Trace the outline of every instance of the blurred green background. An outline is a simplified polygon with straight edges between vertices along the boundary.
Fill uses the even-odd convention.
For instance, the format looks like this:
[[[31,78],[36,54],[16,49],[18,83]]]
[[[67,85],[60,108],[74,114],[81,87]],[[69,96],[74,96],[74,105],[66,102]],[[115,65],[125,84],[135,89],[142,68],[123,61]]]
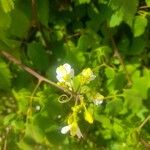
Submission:
[[[71,150],[143,150],[150,149],[150,69],[150,7],[150,0],[52,0],[1,0],[0,3],[0,104],[0,150]],[[9,58],[4,57],[3,52],[10,54],[27,66],[31,68],[46,78],[56,82],[56,68],[65,63],[69,63],[74,69],[77,75],[82,69],[88,67],[92,68],[97,77],[90,86],[94,89],[101,93],[106,97],[110,97],[100,106],[94,106],[89,103],[89,109],[93,109],[94,124],[87,124],[81,116],[79,124],[81,130],[83,134],[83,138],[79,139],[68,134],[64,135],[61,134],[61,128],[65,125],[66,119],[71,111],[72,103],[68,103],[62,104],[58,102],[58,98],[61,92],[47,83],[42,82],[33,96],[33,90],[39,81],[36,78],[24,70],[18,65],[14,64]],[[32,114],[28,119],[29,106],[32,110]],[[30,107],[30,100],[33,97],[32,105]]]

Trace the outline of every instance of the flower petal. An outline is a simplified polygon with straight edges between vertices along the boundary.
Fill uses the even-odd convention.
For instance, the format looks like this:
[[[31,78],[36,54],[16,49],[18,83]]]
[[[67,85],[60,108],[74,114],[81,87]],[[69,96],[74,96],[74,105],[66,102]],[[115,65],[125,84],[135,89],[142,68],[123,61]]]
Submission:
[[[93,118],[91,114],[91,113],[86,110],[84,114],[84,116],[85,120],[91,124],[93,123]]]
[[[61,130],[62,135],[63,134],[65,134],[71,129],[71,125],[67,125],[69,126],[64,126]]]
[[[81,132],[79,127],[78,126],[77,133],[76,134],[78,138],[82,138],[83,136]]]
[[[103,102],[103,100],[94,100],[94,104],[97,105],[101,105]]]
[[[69,73],[71,72],[71,66],[69,64],[65,63],[63,66],[68,74]]]

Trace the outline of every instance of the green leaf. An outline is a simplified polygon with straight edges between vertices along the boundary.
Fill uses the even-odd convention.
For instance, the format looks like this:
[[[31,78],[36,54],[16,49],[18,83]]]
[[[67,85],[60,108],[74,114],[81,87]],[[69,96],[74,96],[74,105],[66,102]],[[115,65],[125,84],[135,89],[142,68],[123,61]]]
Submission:
[[[48,56],[45,51],[44,47],[39,43],[34,42],[28,45],[28,55],[32,62],[34,67],[39,70],[42,71],[47,71],[48,67],[49,67],[49,63]]]
[[[124,73],[120,72],[116,73],[115,74],[115,75],[113,79],[112,78],[108,78],[107,83],[107,87],[110,93],[113,93],[114,91],[123,89],[126,83],[126,81]]]
[[[38,0],[37,2],[38,8],[38,12],[39,18],[41,22],[42,23],[47,26],[48,26],[49,16],[49,0],[44,0],[44,1],[42,0]]]
[[[130,1],[132,0],[126,0],[124,1],[123,2],[122,10],[124,14],[124,21],[130,26],[132,26],[133,20],[136,13],[139,1],[135,0]]]
[[[136,16],[135,19],[133,27],[134,36],[137,37],[143,34],[147,25],[148,22],[146,18],[142,16]]]
[[[121,99],[117,98],[118,99],[115,99],[107,103],[106,108],[105,112],[106,110],[106,114],[107,113],[114,116],[117,115],[122,111],[123,107],[123,101]]]
[[[128,109],[132,110],[132,113],[138,113],[142,107],[143,106],[142,103],[142,97],[139,91],[133,88],[131,89],[125,89],[124,91],[125,101],[125,105]]]
[[[45,135],[42,129],[41,130],[41,126],[40,128],[39,126],[35,124],[35,125],[31,123],[32,124],[28,124],[28,125],[25,132],[26,136],[33,138],[36,142],[41,143],[46,139],[44,139]]]
[[[12,0],[1,0],[1,4],[3,9],[5,13],[7,13],[14,9],[14,1]]]
[[[85,56],[83,52],[82,53],[80,49],[79,51],[79,49],[74,47],[70,47],[69,50],[67,47],[68,51],[67,55],[65,59],[65,60],[69,60],[67,61],[71,63],[76,62],[74,65],[75,68],[80,69],[84,66],[85,62],[86,61]],[[80,64],[80,66],[77,65]]]
[[[22,89],[18,91],[13,90],[12,92],[17,102],[18,108],[18,112],[21,113],[26,113],[28,108],[28,104],[31,94],[27,89]]]
[[[134,83],[132,87],[134,89],[140,92],[139,93],[139,94],[142,99],[146,99],[147,98],[148,90],[150,87],[150,79],[149,81],[150,75],[150,71],[148,69],[144,69],[143,77],[142,75],[140,78],[140,75],[136,75],[136,74],[132,76],[133,83]]]
[[[106,116],[105,115],[101,115],[95,114],[94,118],[95,120],[100,122],[102,124],[103,128],[105,128],[109,129],[110,128],[111,130],[112,126],[110,119]]]
[[[118,120],[116,119],[113,125],[113,129],[116,135],[119,136],[120,140],[122,137],[122,140],[125,136],[125,134],[123,126],[121,124],[120,120]]]
[[[34,142],[31,138],[27,137],[25,137],[25,139],[18,142],[17,144],[19,148],[19,149],[26,150],[33,150],[34,146],[30,143],[34,143]],[[28,142],[27,143],[27,141],[28,141]]]
[[[78,0],[76,1],[80,4],[85,4],[88,3],[86,4],[90,3],[91,0]]]
[[[138,1],[136,0],[131,0],[133,1],[127,0],[124,1],[120,0],[114,1],[116,0],[112,1],[112,3],[110,3],[110,6],[114,9],[116,10],[112,15],[110,22],[110,27],[114,27],[119,25],[122,21],[125,21],[128,25],[132,26],[133,18],[134,20],[134,15],[135,15],[138,4]]]
[[[1,10],[1,6],[0,9],[0,29],[5,30],[9,28],[11,23],[11,19],[10,14],[4,13],[5,12]]]
[[[81,84],[80,82],[81,82],[79,77],[78,76],[74,78],[73,81],[73,87],[74,91],[77,91],[79,88]]]
[[[11,84],[11,74],[7,64],[3,61],[0,59],[0,89],[6,90],[10,88]]]
[[[89,48],[91,47],[91,41],[93,40],[89,34],[83,34],[85,35],[81,35],[78,41],[78,49],[84,51],[85,51]]]
[[[18,9],[16,9],[12,12],[11,17],[12,19],[11,24],[11,28],[9,30],[10,35],[15,36],[22,37],[26,36],[27,33],[30,25],[29,19],[27,17],[24,12]]]
[[[114,69],[106,67],[108,68],[105,69],[105,73],[108,79],[113,79],[115,77],[115,73]]]
[[[119,45],[119,48],[124,54],[129,55],[133,55],[131,56],[136,55],[142,54],[140,53],[143,52],[145,49],[146,42],[146,38],[141,36],[139,37],[133,38],[132,42],[130,44],[127,40],[128,43],[124,43],[127,45],[123,45],[123,42],[122,44],[123,40]],[[127,50],[128,48],[128,52]]]
[[[107,4],[109,2],[106,0],[98,0],[98,2],[103,4]]]
[[[147,6],[150,6],[150,0],[145,0]]]
[[[114,27],[117,26],[122,22],[123,18],[123,13],[121,11],[117,11],[114,13],[113,14],[111,17],[110,23],[110,27]]]
[[[10,50],[9,46],[2,40],[0,40],[0,49],[2,50],[6,49],[4,50]],[[1,34],[0,37],[1,39]]]
[[[60,127],[57,125],[51,125],[47,131],[46,129],[46,135],[47,139],[51,145],[52,144],[53,144],[57,147],[56,145],[62,145],[63,139],[64,141],[64,135],[63,137],[58,129]],[[57,149],[56,147],[55,149]]]
[[[94,30],[90,29],[89,29],[85,32],[87,33],[82,34],[78,40],[77,46],[78,50],[83,51],[89,50],[90,49],[94,49],[98,47],[101,40],[101,38]]]
[[[7,115],[4,120],[4,125],[9,125],[12,120],[16,117],[16,114],[12,113],[12,114]]]

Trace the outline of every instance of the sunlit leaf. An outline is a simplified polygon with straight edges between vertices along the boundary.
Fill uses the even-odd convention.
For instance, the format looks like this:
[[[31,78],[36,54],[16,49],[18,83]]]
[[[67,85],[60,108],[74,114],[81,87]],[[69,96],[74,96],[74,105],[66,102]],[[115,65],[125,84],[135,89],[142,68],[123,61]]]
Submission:
[[[146,18],[141,16],[137,16],[135,17],[134,26],[134,36],[137,37],[143,34],[147,25],[147,23],[148,23]]]

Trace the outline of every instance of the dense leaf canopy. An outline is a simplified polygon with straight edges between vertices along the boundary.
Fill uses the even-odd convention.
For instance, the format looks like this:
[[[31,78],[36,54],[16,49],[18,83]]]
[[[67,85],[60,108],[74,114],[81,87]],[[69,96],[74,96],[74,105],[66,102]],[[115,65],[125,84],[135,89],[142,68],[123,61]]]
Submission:
[[[108,150],[143,150],[150,149],[150,62],[150,0],[1,0],[0,3],[0,142],[1,150],[31,150],[35,149],[40,150]]]

